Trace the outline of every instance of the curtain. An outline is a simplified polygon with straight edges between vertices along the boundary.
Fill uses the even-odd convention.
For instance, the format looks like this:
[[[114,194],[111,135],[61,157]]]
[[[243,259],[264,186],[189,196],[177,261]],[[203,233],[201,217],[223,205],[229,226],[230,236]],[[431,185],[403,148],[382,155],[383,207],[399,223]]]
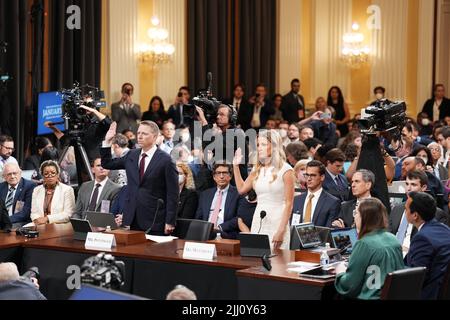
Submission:
[[[234,84],[241,82],[251,90],[261,81],[268,87],[269,92],[273,92],[275,87],[276,15],[276,0],[218,0],[214,1],[202,0],[188,0],[188,84],[194,94],[200,89],[207,87],[207,73],[212,71],[214,78],[213,94],[220,98],[230,97]],[[246,93],[252,93],[248,89]]]
[[[2,133],[11,135],[14,139],[17,151],[15,155],[20,164],[24,157],[24,150],[29,142],[33,140],[36,133],[37,121],[37,110],[38,94],[43,91],[56,91],[62,88],[71,88],[75,81],[100,87],[101,63],[101,0],[0,0],[0,44],[4,41],[8,43],[7,53],[0,52],[0,74],[7,73],[11,76],[11,80],[0,91],[0,129]],[[66,12],[69,5],[77,5],[81,11],[81,29],[69,30],[66,26],[67,18],[71,15]],[[48,86],[44,85],[44,79],[48,79]],[[47,34],[48,44],[43,40]],[[48,61],[44,62],[47,53]]]

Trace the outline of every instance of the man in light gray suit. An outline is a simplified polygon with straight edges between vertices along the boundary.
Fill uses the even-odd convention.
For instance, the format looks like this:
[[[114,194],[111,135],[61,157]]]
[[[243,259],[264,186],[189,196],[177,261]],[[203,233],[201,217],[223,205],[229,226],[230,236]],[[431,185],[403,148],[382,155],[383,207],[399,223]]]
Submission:
[[[96,180],[83,183],[78,193],[78,197],[76,203],[76,209],[72,218],[85,219],[85,212],[88,211],[103,212],[108,213],[120,190],[121,186],[112,182],[108,177],[110,171],[105,169],[101,166],[101,159],[97,157],[91,164],[91,168]],[[108,207],[102,209],[102,204]]]
[[[134,89],[133,85],[129,83],[124,83],[121,90],[122,97],[120,101],[112,104],[111,106],[112,120],[117,123],[117,133],[121,133],[125,130],[132,130],[136,135],[137,131],[138,125],[137,121],[141,119],[142,115],[140,105],[133,103],[132,98],[133,93]]]

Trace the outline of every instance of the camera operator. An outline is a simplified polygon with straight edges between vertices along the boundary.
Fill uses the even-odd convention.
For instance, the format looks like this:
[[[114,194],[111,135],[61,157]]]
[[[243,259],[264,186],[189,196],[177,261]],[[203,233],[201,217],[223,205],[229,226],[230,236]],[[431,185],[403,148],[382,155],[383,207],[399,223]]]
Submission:
[[[46,299],[39,290],[39,286],[37,278],[33,277],[28,278],[26,277],[20,277],[17,267],[14,263],[0,263],[0,300],[46,300]]]
[[[222,142],[222,156],[214,154],[216,163],[232,163],[236,150],[243,147],[238,145],[240,141],[245,142],[245,163],[240,165],[241,174],[245,179],[248,175],[247,167],[248,161],[248,145],[244,131],[242,129],[236,128],[236,112],[233,107],[223,104],[218,107],[216,120],[214,124],[209,123],[206,119],[205,114],[202,108],[196,107],[198,118],[201,123],[203,136],[207,130],[213,130],[213,136],[210,143],[207,141],[203,141],[203,149],[205,150],[208,146],[208,145],[216,143],[219,136]]]
[[[94,108],[88,107],[82,104],[80,107],[87,111],[87,116],[91,118],[91,121],[86,124],[84,132],[84,137],[82,143],[86,151],[89,160],[95,159],[98,155],[98,149],[102,142],[104,137],[108,131],[110,126],[112,122],[110,118]],[[60,142],[60,147],[63,148],[70,144],[71,137],[60,131],[56,126],[51,123],[46,122],[45,126],[51,129],[54,133],[57,138]],[[89,102],[87,98],[86,103]]]
[[[132,130],[136,135],[138,126],[138,120],[140,120],[142,116],[141,109],[139,104],[135,104],[132,100],[132,96],[134,92],[134,86],[130,83],[126,83],[122,85],[121,91],[122,97],[120,101],[112,104],[111,106],[112,120],[117,123],[117,133],[120,133],[127,129]]]

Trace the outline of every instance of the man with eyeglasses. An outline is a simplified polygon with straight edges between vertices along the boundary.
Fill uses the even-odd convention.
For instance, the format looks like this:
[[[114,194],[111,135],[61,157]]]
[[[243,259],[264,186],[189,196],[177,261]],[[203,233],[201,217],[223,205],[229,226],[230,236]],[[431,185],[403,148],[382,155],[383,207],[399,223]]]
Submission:
[[[15,152],[14,143],[12,137],[5,135],[0,135],[0,173],[2,172],[5,165],[5,164],[10,163],[18,164],[17,160],[11,155]],[[2,174],[0,175],[0,182],[4,182]]]
[[[220,233],[222,238],[235,239],[237,236],[238,230],[238,225],[237,210],[243,198],[239,194],[236,187],[230,185],[232,178],[232,170],[230,165],[222,164],[215,164],[213,172],[213,177],[217,187],[203,191],[200,195],[199,202],[199,206],[196,213],[196,219],[212,222],[214,225],[215,232]]]
[[[307,188],[307,192],[294,198],[293,213],[293,218],[297,217],[291,224],[304,223],[312,223],[316,226],[331,227],[331,223],[337,218],[340,210],[340,200],[322,189],[322,185],[325,179],[326,167],[320,162],[315,160],[307,163],[305,176]]]
[[[2,175],[5,182],[0,184],[0,200],[4,202],[7,211],[14,228],[20,227],[31,221],[30,217],[32,197],[33,191],[36,186],[34,182],[25,179],[20,176],[22,172],[18,165],[13,163],[9,163],[4,166]]]

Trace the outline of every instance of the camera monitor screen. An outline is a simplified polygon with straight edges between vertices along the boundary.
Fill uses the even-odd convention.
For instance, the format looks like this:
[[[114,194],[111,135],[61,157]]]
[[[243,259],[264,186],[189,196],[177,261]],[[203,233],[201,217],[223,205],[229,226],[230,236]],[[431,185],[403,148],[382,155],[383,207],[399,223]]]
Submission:
[[[47,92],[45,93],[40,93],[38,99],[38,130],[37,134],[40,135],[52,134],[53,133],[50,129],[45,127],[43,123],[48,122],[58,123],[63,121],[62,116],[62,103],[63,105],[62,97],[56,92]],[[64,123],[56,126],[59,130],[64,131]]]
[[[333,242],[333,246],[341,250],[347,247],[346,251],[342,253],[346,253],[348,254],[352,252],[352,248],[358,239],[357,234],[357,232],[355,228],[348,228],[346,229],[339,229],[333,230],[331,231],[331,235]]]
[[[301,224],[297,226],[296,227],[297,231],[301,244],[302,247],[306,249],[307,248],[312,248],[318,246],[322,244],[322,241],[319,233],[315,226],[311,223],[304,223],[306,224]]]

